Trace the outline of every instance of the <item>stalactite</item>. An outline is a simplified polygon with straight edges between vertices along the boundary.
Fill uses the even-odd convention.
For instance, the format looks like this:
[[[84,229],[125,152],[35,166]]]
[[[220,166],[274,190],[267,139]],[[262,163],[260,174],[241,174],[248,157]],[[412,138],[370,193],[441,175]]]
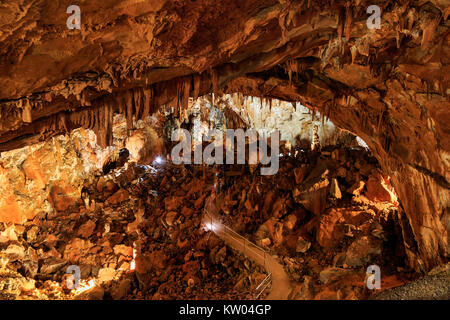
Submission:
[[[345,12],[343,8],[342,9],[341,7],[340,12],[338,19],[338,25],[337,29],[338,37],[339,40],[342,40],[342,36],[344,31],[344,26],[345,20],[344,22],[345,16]]]
[[[181,105],[180,107],[181,102],[180,102],[182,94],[183,86],[182,81],[178,81],[176,84],[176,102],[175,106],[176,106],[174,113],[174,115],[178,117],[179,118],[181,118],[181,114],[180,109],[181,111]]]
[[[210,77],[211,77],[213,93],[217,94],[219,90],[218,83],[218,74],[216,70],[212,68],[210,70]]]
[[[114,112],[112,103],[107,103],[105,107],[106,109],[105,118],[106,126],[105,131],[106,129],[106,142],[107,146],[111,146],[113,143],[113,120]]]
[[[126,112],[126,104],[125,99],[124,99],[122,94],[116,94],[116,96],[115,100],[117,101],[119,113],[125,116]]]
[[[93,129],[94,125],[94,118],[95,120],[94,114],[92,109],[91,108],[88,112],[88,129]]]
[[[138,88],[134,90],[133,89],[133,94],[135,110],[135,115],[136,119],[141,119],[142,117],[143,106],[142,105],[142,88]]]
[[[193,77],[194,87],[193,94],[193,98],[195,102],[198,98],[200,91],[201,80],[201,76],[196,74]]]
[[[189,106],[189,100],[191,85],[191,77],[185,77],[183,80],[183,88],[181,104],[182,110],[183,110],[182,114],[184,117],[185,110],[187,110]]]
[[[133,98],[131,93],[127,92],[125,94],[126,112],[126,118],[127,130],[128,130],[132,129],[133,125],[133,113],[134,115],[133,108]]]
[[[350,48],[351,52],[352,60],[352,64],[354,64],[357,54],[358,50],[356,46],[353,46]]]

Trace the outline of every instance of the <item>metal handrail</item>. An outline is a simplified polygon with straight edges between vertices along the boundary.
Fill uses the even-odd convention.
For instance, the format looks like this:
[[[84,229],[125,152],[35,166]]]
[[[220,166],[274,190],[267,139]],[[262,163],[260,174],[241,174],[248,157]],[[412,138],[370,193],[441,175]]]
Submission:
[[[264,267],[267,273],[267,275],[255,289],[257,292],[254,299],[258,299],[264,291],[272,282],[272,274],[269,263],[267,263],[266,255],[270,253],[265,249],[255,244],[236,232],[232,229],[225,225],[220,222],[216,216],[210,213],[206,206],[204,208],[204,214],[209,218],[212,228],[213,224],[213,220],[217,221],[223,227],[226,232],[225,233],[231,234],[234,239],[239,241],[239,240],[243,242],[243,246],[244,250],[243,249],[244,256],[247,249],[260,257],[264,259]],[[257,249],[257,251],[251,250],[248,245],[251,245],[252,247]],[[262,256],[259,251],[265,252]],[[247,242],[249,244],[246,246]],[[262,287],[260,291],[259,289]]]

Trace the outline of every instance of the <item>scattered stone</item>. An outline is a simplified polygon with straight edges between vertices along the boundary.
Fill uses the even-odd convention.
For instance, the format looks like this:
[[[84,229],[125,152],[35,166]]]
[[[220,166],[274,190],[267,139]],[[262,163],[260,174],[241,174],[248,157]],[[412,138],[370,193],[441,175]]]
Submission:
[[[341,199],[342,197],[342,196],[337,179],[333,177],[330,189],[330,196],[333,198],[337,199]]]
[[[80,226],[80,227],[78,230],[77,235],[87,239],[88,238],[91,236],[96,226],[96,223],[90,220],[87,221],[87,222]]]
[[[14,244],[10,244],[4,252],[4,253],[9,260],[22,260],[25,256],[25,248],[19,245]]]
[[[296,252],[299,253],[304,253],[309,250],[309,249],[311,246],[311,242],[305,240],[301,237],[299,237],[297,241],[296,248]]]
[[[115,193],[107,199],[107,202],[112,204],[115,205],[127,200],[129,198],[129,194],[126,190],[122,189],[121,189]]]

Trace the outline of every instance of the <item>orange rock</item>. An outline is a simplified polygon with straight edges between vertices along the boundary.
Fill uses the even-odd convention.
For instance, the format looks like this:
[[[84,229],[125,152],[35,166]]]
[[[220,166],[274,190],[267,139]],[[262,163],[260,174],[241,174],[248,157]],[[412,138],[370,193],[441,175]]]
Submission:
[[[194,207],[197,209],[201,208],[203,204],[204,200],[207,195],[206,193],[204,194],[197,199],[194,204]]]
[[[340,298],[338,292],[330,290],[331,289],[325,288],[324,290],[315,295],[314,300],[339,300]]]
[[[105,184],[105,191],[109,193],[113,193],[117,191],[120,188],[117,185],[117,184],[110,180],[108,180]]]
[[[398,201],[394,193],[390,189],[390,185],[388,177],[385,179],[380,173],[376,172],[371,174],[366,184],[366,188],[367,190],[364,195],[370,200],[372,201],[389,202],[394,203]]]
[[[121,244],[119,245],[115,245],[113,249],[115,254],[117,255],[121,254],[120,255],[128,256],[132,257],[133,253],[133,251],[132,247],[128,246],[126,246]]]
[[[77,199],[74,195],[75,191],[73,187],[69,185],[59,184],[61,185],[53,185],[50,190],[49,197],[49,201],[57,211],[66,211],[69,207],[75,203]]]
[[[340,224],[345,221],[341,211],[333,208],[327,213],[322,216],[320,220],[319,228],[317,234],[317,240],[320,245],[326,249],[330,249],[336,246],[340,242],[344,235],[344,230]]]
[[[69,260],[72,263],[77,263],[81,257],[93,247],[93,245],[89,240],[85,240],[78,238],[73,238],[66,246],[64,252],[64,258]]]
[[[172,197],[170,198],[166,198],[164,201],[165,205],[165,209],[168,211],[173,211],[178,209],[181,205],[183,201],[183,197]]]
[[[295,168],[294,170],[295,180],[296,184],[297,184],[301,183],[304,179],[308,171],[308,168],[306,167],[301,167],[299,168]]]
[[[344,263],[350,266],[355,267],[359,267],[364,265],[370,261],[370,259],[382,253],[382,240],[372,237],[363,236],[353,242],[347,250],[345,259]]]
[[[140,164],[147,164],[152,162],[155,157],[162,154],[163,146],[163,142],[161,138],[153,128],[149,127],[144,127],[146,128],[135,130],[126,140],[126,148],[129,150],[131,159],[133,161]]]
[[[189,273],[193,274],[197,273],[200,269],[200,265],[198,261],[196,260],[192,261],[189,261],[185,263],[182,267],[182,269],[185,273]]]
[[[118,204],[128,199],[129,198],[129,194],[126,190],[122,189],[121,189],[115,193],[107,199],[107,203],[108,202],[114,205],[117,204]]]
[[[142,273],[146,273],[152,270],[164,270],[167,266],[166,262],[167,258],[162,250],[159,250],[141,255],[137,255],[135,260],[136,264],[136,271]]]
[[[291,214],[285,219],[284,226],[289,230],[293,230],[295,227],[297,223],[297,216],[295,214]]]
[[[181,213],[184,217],[188,218],[190,217],[194,214],[194,210],[191,208],[187,207],[183,207],[182,211],[181,209]]]
[[[99,270],[98,275],[98,281],[103,282],[105,282],[110,281],[114,279],[117,273],[117,272],[115,269],[111,268],[103,268]]]
[[[353,210],[344,208],[331,208],[323,215],[320,218],[319,226],[317,234],[317,240],[321,246],[327,249],[330,249],[336,246],[341,241],[345,234],[345,224],[348,224],[360,227],[361,230],[367,230],[372,217],[371,212]]]
[[[174,211],[171,211],[167,213],[165,219],[166,223],[170,226],[173,226],[175,224],[178,213]]]
[[[365,182],[363,181],[358,181],[348,189],[347,192],[356,196],[362,195],[361,194],[365,186]]]

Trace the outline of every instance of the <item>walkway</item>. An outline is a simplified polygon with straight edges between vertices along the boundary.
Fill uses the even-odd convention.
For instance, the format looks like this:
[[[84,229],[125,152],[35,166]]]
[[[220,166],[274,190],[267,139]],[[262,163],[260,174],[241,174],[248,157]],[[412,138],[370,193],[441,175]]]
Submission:
[[[272,289],[266,299],[269,300],[287,300],[288,296],[291,291],[291,285],[290,280],[282,265],[272,256],[265,250],[238,234],[230,228],[222,224],[217,213],[216,207],[210,199],[207,199],[203,217],[203,222],[206,227],[213,232],[227,244],[232,248],[242,253],[256,263],[264,267],[269,275],[271,274],[272,284]]]

